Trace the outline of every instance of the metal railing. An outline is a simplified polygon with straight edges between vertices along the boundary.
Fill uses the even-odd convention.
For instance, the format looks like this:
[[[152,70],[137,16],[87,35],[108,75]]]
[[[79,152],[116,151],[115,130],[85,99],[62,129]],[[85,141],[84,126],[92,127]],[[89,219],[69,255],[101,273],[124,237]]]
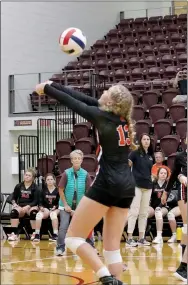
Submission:
[[[187,13],[188,11],[188,5],[187,1],[180,1],[185,3],[181,4],[181,6],[177,5],[178,1],[171,1],[171,5],[169,6],[164,6],[162,5],[158,7],[154,7],[143,9],[138,9],[122,11],[120,13],[120,20],[128,18],[147,17],[157,16],[174,15],[174,14]],[[179,10],[180,12],[180,13],[178,12]],[[161,3],[163,3],[162,1]]]
[[[88,73],[87,77],[83,79],[85,85],[87,83],[89,89],[93,91],[93,96],[95,96],[94,92],[94,81],[95,73],[94,69],[80,69],[78,70],[65,70],[60,73],[54,72],[31,73],[21,74],[17,74],[9,75],[8,87],[9,93],[9,114],[34,113],[39,113],[43,112],[45,113],[50,111],[54,111],[54,102],[49,101],[47,96],[43,99],[40,95],[36,100],[32,98],[32,95],[35,85],[50,79],[56,82],[61,83],[65,85],[70,85],[74,87],[79,87],[79,78],[77,85],[71,83],[71,79],[68,77],[71,72],[75,77],[79,74]]]

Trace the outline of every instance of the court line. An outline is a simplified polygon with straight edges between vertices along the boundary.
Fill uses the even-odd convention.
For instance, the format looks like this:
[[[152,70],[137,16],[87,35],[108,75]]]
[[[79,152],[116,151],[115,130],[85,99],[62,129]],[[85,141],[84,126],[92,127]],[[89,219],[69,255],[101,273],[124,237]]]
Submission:
[[[57,273],[45,271],[41,271],[31,270],[28,271],[28,270],[17,269],[19,270],[11,269],[7,269],[9,270],[4,269],[1,271],[11,271],[12,273],[12,271],[16,272],[14,271],[21,272],[29,272],[38,273],[42,274],[41,273],[57,275],[68,277],[75,279],[80,282],[77,283],[77,284],[74,285],[84,285],[84,280],[76,276],[64,274],[62,273]]]

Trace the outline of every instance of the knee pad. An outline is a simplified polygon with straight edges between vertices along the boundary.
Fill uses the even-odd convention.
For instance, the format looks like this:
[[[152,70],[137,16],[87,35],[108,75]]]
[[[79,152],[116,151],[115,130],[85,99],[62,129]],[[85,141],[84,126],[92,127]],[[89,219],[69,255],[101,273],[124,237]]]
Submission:
[[[170,212],[167,214],[167,216],[169,221],[174,221],[175,220],[175,216],[174,213]]]
[[[51,213],[50,211],[50,216],[51,220],[56,220],[57,218],[57,213],[53,211]]]
[[[66,238],[65,239],[65,244],[67,248],[71,250],[75,255],[77,251],[77,250],[81,245],[86,243],[86,240],[84,238],[74,237],[68,237]]]
[[[38,212],[35,208],[34,210],[31,210],[30,215],[30,220],[35,220],[36,218],[36,216]]]
[[[42,212],[38,212],[36,215],[36,220],[42,220],[43,218],[43,213]]]
[[[105,261],[106,265],[109,265],[118,263],[122,263],[122,257],[120,252],[120,248],[119,250],[109,251],[103,250],[103,254]]]
[[[187,224],[184,224],[182,229],[182,233],[185,235],[187,235]]]
[[[156,220],[162,220],[163,218],[161,208],[157,207],[155,210],[155,216]]]
[[[13,219],[19,219],[19,213],[16,209],[12,209],[10,214],[10,218]]]

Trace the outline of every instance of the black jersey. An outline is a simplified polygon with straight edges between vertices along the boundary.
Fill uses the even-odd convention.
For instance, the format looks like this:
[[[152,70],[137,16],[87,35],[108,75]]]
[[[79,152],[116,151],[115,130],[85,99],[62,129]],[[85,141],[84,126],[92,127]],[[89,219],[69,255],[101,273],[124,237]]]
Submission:
[[[23,207],[24,206],[29,205],[32,207],[38,205],[39,191],[38,186],[34,183],[32,183],[27,189],[25,186],[24,182],[18,183],[15,187],[12,198],[12,202],[14,200],[18,205]]]
[[[111,193],[120,197],[123,197],[127,195],[134,196],[134,186],[133,188],[134,181],[128,163],[128,157],[130,142],[128,135],[128,129],[127,122],[113,113],[101,110],[96,99],[88,96],[82,93],[63,86],[59,84],[54,83],[51,85],[46,85],[44,89],[45,94],[51,96],[89,121],[98,128],[99,142],[102,149],[102,155],[100,159],[100,168],[99,173],[103,180],[105,180],[108,189]]]
[[[177,152],[174,163],[174,167],[168,183],[166,190],[166,192],[169,192],[172,188],[175,182],[178,177],[178,175],[182,173],[184,175],[187,177],[187,152],[185,151],[179,153],[178,154]]]
[[[160,186],[158,182],[156,181],[153,182],[152,193],[150,203],[151,207],[155,209],[156,207],[160,207],[161,205],[161,199],[162,195],[166,188],[167,184],[167,182],[165,182]]]
[[[40,199],[39,206],[46,207],[44,208],[50,209],[54,207],[55,205],[56,209],[58,207],[59,199],[59,193],[58,188],[56,188],[51,192],[49,191],[47,187],[46,187],[41,191],[40,192]]]

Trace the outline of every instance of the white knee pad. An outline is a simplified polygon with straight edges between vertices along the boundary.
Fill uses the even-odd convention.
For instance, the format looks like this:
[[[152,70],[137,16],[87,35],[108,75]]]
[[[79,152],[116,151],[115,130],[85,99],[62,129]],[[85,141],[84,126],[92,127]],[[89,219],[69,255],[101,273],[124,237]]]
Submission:
[[[175,220],[175,216],[174,213],[170,212],[167,214],[167,216],[169,221],[174,221]]]
[[[84,238],[74,237],[68,237],[66,238],[65,239],[65,243],[66,247],[70,249],[75,255],[77,251],[77,250],[82,244],[86,243],[86,240]]]
[[[53,211],[51,213],[50,211],[50,216],[51,220],[56,220],[57,218],[57,213]]]
[[[43,213],[42,212],[38,212],[36,216],[36,220],[42,220],[43,218]]]
[[[160,220],[163,219],[161,208],[157,207],[155,210],[155,216],[156,220]]]
[[[182,233],[185,235],[187,235],[187,224],[184,224],[182,229]]]
[[[122,263],[122,257],[120,252],[120,248],[119,250],[109,251],[103,250],[103,254],[105,261],[106,265],[109,265],[118,263]]]

